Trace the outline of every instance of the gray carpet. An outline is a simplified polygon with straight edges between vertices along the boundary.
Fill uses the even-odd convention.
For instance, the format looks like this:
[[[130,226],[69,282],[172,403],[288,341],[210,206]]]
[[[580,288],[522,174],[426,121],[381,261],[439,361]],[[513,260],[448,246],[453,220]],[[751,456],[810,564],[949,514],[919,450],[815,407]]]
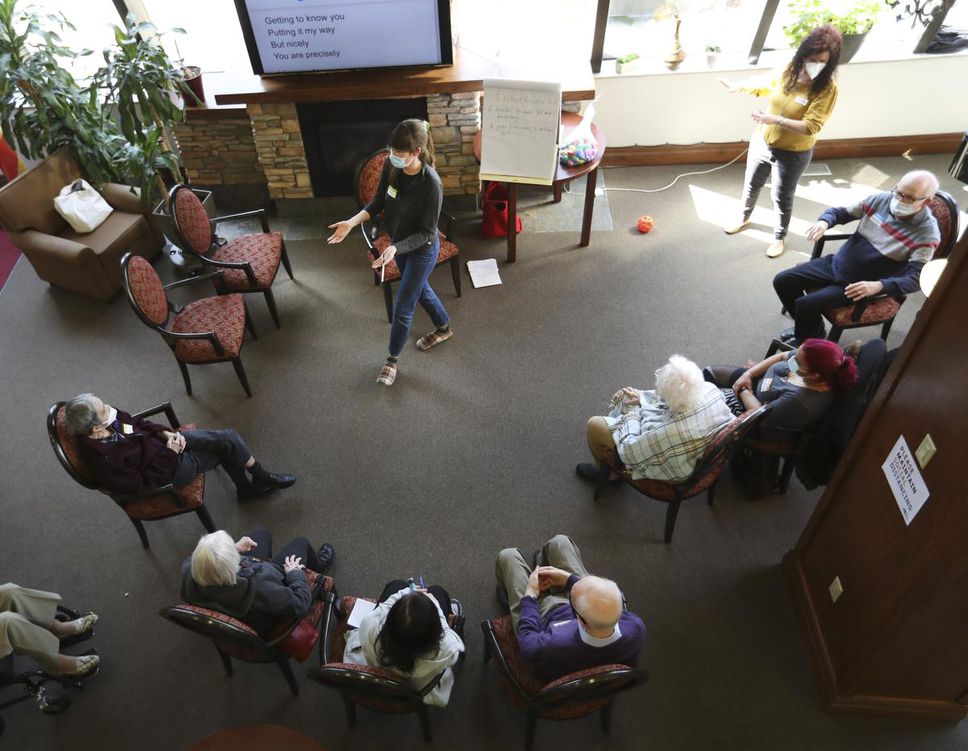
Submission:
[[[585,455],[583,425],[620,385],[651,385],[653,371],[674,351],[704,362],[737,362],[762,355],[774,333],[786,326],[769,282],[776,271],[803,259],[810,246],[801,236],[778,261],[764,257],[765,239],[754,232],[727,239],[696,201],[735,202],[743,174],[739,163],[719,173],[687,178],[665,193],[609,193],[613,232],[593,232],[591,248],[577,249],[577,231],[521,234],[516,265],[503,264],[504,242],[479,240],[477,219],[464,217],[457,238],[465,260],[498,256],[503,285],[474,291],[465,273],[463,297],[457,300],[446,269],[432,279],[452,317],[457,337],[429,354],[407,349],[391,390],[374,384],[388,334],[381,292],[372,285],[357,235],[336,248],[322,243],[323,227],[293,219],[289,246],[297,281],[281,275],[274,288],[283,328],[275,331],[261,297],[248,298],[260,336],[242,349],[255,397],[247,400],[229,365],[192,368],[195,397],[186,397],[176,365],[163,342],[137,320],[122,297],[105,306],[43,285],[23,260],[0,296],[0,378],[2,382],[2,579],[61,592],[69,603],[101,613],[96,640],[104,665],[64,716],[46,717],[26,703],[4,711],[6,749],[172,749],[240,723],[275,723],[295,728],[333,749],[424,748],[415,717],[361,713],[356,730],[347,729],[339,696],[297,675],[303,694],[294,700],[274,665],[237,664],[235,678],[227,679],[211,644],[158,618],[157,609],[178,600],[179,566],[203,531],[193,514],[147,525],[151,548],[144,552],[127,518],[106,499],[77,486],[59,467],[49,447],[43,420],[49,403],[89,390],[130,411],[170,398],[182,420],[240,429],[266,467],[298,473],[298,485],[265,499],[239,505],[224,473],[211,474],[206,502],[216,523],[236,536],[265,525],[280,545],[297,534],[336,544],[334,578],[343,594],[376,595],[388,579],[413,575],[441,584],[465,602],[468,655],[447,710],[431,710],[436,746],[471,749],[520,748],[525,722],[499,689],[494,666],[482,665],[479,621],[496,613],[492,560],[503,545],[530,550],[558,531],[574,536],[591,571],[615,578],[650,629],[641,661],[652,681],[617,702],[611,737],[600,734],[597,719],[539,723],[536,748],[850,750],[964,749],[968,726],[826,715],[778,564],[797,538],[820,495],[793,484],[788,495],[754,503],[743,500],[725,475],[713,509],[699,499],[683,506],[672,545],[661,543],[665,507],[624,488],[608,491],[597,504],[572,469]],[[830,161],[837,179],[876,174],[889,182],[914,165],[942,172],[948,159]],[[682,170],[670,167],[608,170],[608,187],[660,187]],[[900,343],[923,299],[914,295],[893,329],[890,344]],[[823,206],[800,197],[796,217],[811,222]],[[652,233],[639,236],[633,221],[644,212],[657,218]],[[414,338],[430,329],[425,313],[417,311]],[[946,179],[946,187],[968,203],[958,184]]]

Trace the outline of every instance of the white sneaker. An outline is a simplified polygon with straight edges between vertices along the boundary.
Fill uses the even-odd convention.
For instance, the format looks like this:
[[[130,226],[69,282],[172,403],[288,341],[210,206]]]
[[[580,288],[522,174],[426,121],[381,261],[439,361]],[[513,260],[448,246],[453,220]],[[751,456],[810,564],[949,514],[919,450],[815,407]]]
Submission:
[[[766,251],[767,257],[772,258],[778,257],[784,253],[785,249],[785,243],[784,239],[776,239],[768,247]]]

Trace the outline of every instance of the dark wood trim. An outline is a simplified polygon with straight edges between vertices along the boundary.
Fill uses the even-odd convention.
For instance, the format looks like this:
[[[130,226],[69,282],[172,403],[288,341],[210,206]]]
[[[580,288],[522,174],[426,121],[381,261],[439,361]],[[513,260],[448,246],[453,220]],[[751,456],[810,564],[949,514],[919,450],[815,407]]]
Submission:
[[[813,655],[813,663],[821,687],[823,707],[829,712],[839,714],[858,714],[878,716],[908,717],[922,719],[959,721],[968,715],[968,708],[961,703],[913,699],[885,696],[842,696],[837,685],[834,670],[814,608],[807,584],[794,552],[790,550],[783,559],[783,567],[786,580],[794,601],[796,617]]]
[[[886,137],[839,139],[818,141],[815,148],[813,159],[827,159],[882,156],[896,157],[908,153],[914,155],[923,154],[956,153],[964,133],[949,133]],[[728,161],[748,147],[747,142],[731,142],[682,145],[611,147],[606,151],[602,163],[604,167],[720,163]]]
[[[598,0],[597,5],[596,17],[593,35],[593,42],[590,62],[593,73],[597,74],[601,72],[602,61],[604,49],[604,42],[610,5],[610,0]]]

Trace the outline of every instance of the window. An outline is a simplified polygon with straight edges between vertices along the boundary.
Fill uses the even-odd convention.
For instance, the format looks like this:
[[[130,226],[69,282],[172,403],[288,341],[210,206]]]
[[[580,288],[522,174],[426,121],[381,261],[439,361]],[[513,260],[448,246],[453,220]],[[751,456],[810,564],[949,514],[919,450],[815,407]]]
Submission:
[[[62,14],[77,30],[64,29],[61,35],[64,46],[76,51],[87,49],[92,50],[92,54],[76,58],[71,67],[71,72],[75,79],[81,82],[95,73],[105,63],[101,51],[114,43],[112,27],[122,25],[121,17],[111,0],[94,0],[84,3],[82,8],[75,0],[44,0],[36,4],[35,9],[40,13]]]

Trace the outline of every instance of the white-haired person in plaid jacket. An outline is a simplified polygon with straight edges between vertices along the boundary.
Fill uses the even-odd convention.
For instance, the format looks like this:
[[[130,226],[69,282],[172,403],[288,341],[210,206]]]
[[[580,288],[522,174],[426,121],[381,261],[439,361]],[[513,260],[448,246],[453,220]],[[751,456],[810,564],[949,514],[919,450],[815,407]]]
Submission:
[[[612,398],[608,415],[591,417],[586,424],[586,437],[592,456],[600,463],[606,450],[614,450],[635,479],[646,478],[674,482],[687,479],[707,446],[722,427],[734,418],[719,388],[704,381],[700,368],[685,357],[673,354],[666,365],[656,370],[656,390],[642,390],[626,387],[618,391]],[[578,475],[587,480],[597,481],[598,465],[591,463],[579,463],[576,468]]]

